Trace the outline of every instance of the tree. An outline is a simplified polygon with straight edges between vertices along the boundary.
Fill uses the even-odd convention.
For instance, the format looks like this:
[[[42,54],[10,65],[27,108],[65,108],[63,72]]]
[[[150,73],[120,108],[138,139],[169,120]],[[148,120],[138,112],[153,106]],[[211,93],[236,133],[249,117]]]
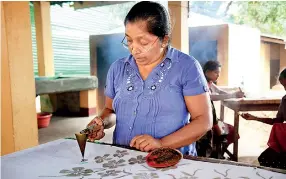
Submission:
[[[260,29],[264,33],[285,37],[286,37],[286,1],[229,1],[225,2],[219,1],[190,1],[190,10],[194,12],[216,18],[226,20],[224,21],[239,24],[245,24]]]
[[[253,27],[255,27],[261,30],[261,32],[286,37],[286,1],[252,1],[248,2],[242,1],[237,2],[233,2],[233,4],[229,11],[229,18],[227,18],[237,24],[247,24]]]

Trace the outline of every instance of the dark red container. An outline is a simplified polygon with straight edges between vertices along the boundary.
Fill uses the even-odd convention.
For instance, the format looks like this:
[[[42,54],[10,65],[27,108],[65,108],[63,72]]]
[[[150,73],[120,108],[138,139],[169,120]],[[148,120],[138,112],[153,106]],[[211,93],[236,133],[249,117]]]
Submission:
[[[183,156],[180,151],[179,151],[175,149],[164,147],[160,148],[159,148],[152,151],[147,155],[146,160],[147,164],[151,167],[158,168],[165,168],[173,166],[177,164],[183,157]]]

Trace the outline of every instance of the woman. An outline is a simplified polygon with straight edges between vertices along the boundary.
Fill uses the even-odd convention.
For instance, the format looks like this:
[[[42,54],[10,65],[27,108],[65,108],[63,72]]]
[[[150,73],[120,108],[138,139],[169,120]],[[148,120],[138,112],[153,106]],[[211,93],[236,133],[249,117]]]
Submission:
[[[224,158],[221,156],[219,157],[218,150],[219,150],[215,144],[215,143],[219,143],[222,139],[221,135],[226,135],[226,147],[232,143],[233,143],[234,131],[233,126],[230,125],[226,123],[222,122],[218,125],[219,120],[217,117],[215,109],[212,101],[217,101],[232,98],[240,98],[244,97],[244,93],[240,91],[239,91],[232,93],[225,92],[215,85],[220,75],[221,70],[221,66],[219,62],[217,61],[209,61],[204,65],[203,70],[204,74],[207,80],[208,85],[210,90],[210,95],[212,102],[213,114],[213,124],[214,126],[212,130],[207,132],[207,134],[200,139],[197,143],[197,147],[198,155],[203,157]],[[214,143],[213,141],[214,138]]]
[[[253,120],[261,122],[266,124],[273,125],[270,136],[268,141],[268,145],[269,147],[260,155],[258,159],[259,163],[263,166],[277,168],[286,169],[286,124],[282,122],[286,121],[286,94],[282,99],[282,100],[279,107],[278,112],[275,118],[263,118],[254,116],[248,113],[241,114],[241,116],[247,120]],[[286,68],[280,73],[279,77],[279,81],[283,86],[286,91]]]
[[[184,154],[196,155],[195,142],[202,136],[212,127],[211,110],[207,84],[199,64],[195,59],[169,46],[171,30],[170,18],[165,8],[160,3],[143,1],[138,3],[131,8],[124,21],[125,27],[125,36],[122,42],[124,46],[128,48],[131,54],[127,58],[119,59],[112,64],[108,72],[105,91],[106,98],[105,107],[99,116],[92,120],[89,125],[96,123],[102,126],[100,130],[88,136],[90,140],[100,139],[104,136],[103,125],[103,119],[114,112],[116,115],[116,125],[113,136],[113,143],[119,145],[131,146],[142,151],[150,151],[157,148],[166,147],[177,148]],[[189,112],[191,117],[191,121],[189,124]]]

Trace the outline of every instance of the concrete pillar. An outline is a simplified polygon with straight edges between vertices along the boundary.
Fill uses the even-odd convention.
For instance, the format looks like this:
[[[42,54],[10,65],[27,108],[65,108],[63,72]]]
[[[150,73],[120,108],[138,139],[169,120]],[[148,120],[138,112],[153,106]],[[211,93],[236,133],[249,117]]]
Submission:
[[[97,92],[95,88],[94,90],[90,90],[82,91],[79,92],[80,98],[80,111],[83,116],[88,116],[96,114],[97,98]],[[99,110],[101,110],[100,108]]]
[[[229,69],[229,26],[227,25],[219,25],[216,27],[212,27],[216,33],[216,29],[219,29],[219,33],[217,41],[217,60],[221,63],[222,67],[221,70],[221,74],[218,80],[217,85],[222,86],[228,86],[229,84],[229,75],[228,77]],[[207,33],[213,33],[213,30],[212,30]],[[201,35],[203,36],[204,34],[202,33]]]
[[[38,133],[35,102],[35,83],[33,69],[32,42],[31,33],[30,11],[29,2],[1,2],[1,50],[2,50],[1,57],[2,58],[1,73],[1,119],[2,124],[1,129],[2,133],[1,138],[2,142],[1,151],[1,155],[10,153],[38,145]]]
[[[263,80],[261,82],[262,88],[262,92],[266,92],[266,91],[270,90],[270,45],[266,43],[261,43],[260,53],[262,69],[261,71],[261,75]]]
[[[172,46],[178,49],[187,54],[189,54],[189,38],[188,19],[188,1],[169,1],[168,3],[169,11],[171,19],[173,29],[172,33],[172,37],[171,42]]]
[[[89,41],[90,47],[90,70],[91,76],[97,76],[99,81],[99,85],[97,89],[95,91],[95,98],[93,99],[95,102],[96,109],[96,113],[98,116],[104,107],[105,105],[105,103],[104,86],[105,82],[101,83],[101,81],[103,78],[100,79],[98,72],[98,67],[97,50],[97,43],[103,40],[99,38],[101,37],[91,36],[90,37]],[[107,75],[107,71],[105,71],[106,77]]]
[[[52,34],[51,30],[50,13],[50,2],[40,1],[36,1],[38,2],[33,2],[34,6],[35,25],[36,29],[37,50],[38,62],[38,75],[41,76],[55,76],[54,65],[53,51],[52,44]],[[40,99],[41,109],[42,112],[53,112],[53,110],[49,108],[49,105],[46,105],[46,100],[50,101],[51,100],[49,96],[50,95],[41,95]]]
[[[286,52],[285,45],[280,45],[280,71],[281,71],[286,68]]]
[[[7,49],[6,45],[3,50],[3,45],[4,47],[3,42],[7,43],[6,38],[4,42],[3,37],[5,33],[3,35],[3,32],[4,28],[2,30],[2,26],[3,27],[5,27],[1,24],[1,63],[2,65],[2,60],[3,56],[2,57],[3,52],[4,51],[2,50],[7,51],[6,47]],[[4,19],[3,17],[4,13],[2,10],[2,2],[0,2],[0,6],[1,20],[2,24]],[[1,82],[2,80],[2,75],[3,77],[2,70],[2,66],[1,66],[0,70],[1,76]],[[0,133],[2,134],[2,129],[1,125],[0,123]],[[0,83],[1,93],[2,91],[2,83]],[[2,102],[2,92],[0,98],[1,104]],[[2,113],[2,107],[0,109],[0,114],[3,114]],[[1,124],[2,123],[2,115],[1,115],[0,119],[1,119],[1,123],[0,121]],[[0,142],[2,145],[2,138],[0,138]],[[1,146],[0,148],[0,154],[2,153]]]
[[[54,76],[55,73],[54,68],[54,60],[53,56],[52,39],[51,25],[50,16],[50,2],[40,1],[38,2],[33,2],[34,4],[35,21],[36,31],[37,48],[38,62],[38,72],[39,76]]]

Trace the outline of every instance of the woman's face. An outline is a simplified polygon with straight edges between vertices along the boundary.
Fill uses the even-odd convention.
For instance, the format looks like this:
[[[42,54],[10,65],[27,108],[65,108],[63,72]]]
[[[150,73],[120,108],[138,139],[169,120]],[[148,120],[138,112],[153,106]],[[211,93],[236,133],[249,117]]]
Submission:
[[[220,75],[221,70],[220,66],[218,69],[211,71],[208,70],[206,73],[206,77],[209,78],[207,79],[213,82],[216,82],[218,79]]]
[[[162,50],[163,52],[162,44],[160,40],[156,35],[150,34],[147,30],[147,25],[145,21],[137,21],[133,23],[127,23],[125,28],[125,32],[127,44],[130,52],[133,56],[136,61],[137,64],[143,64],[141,65],[152,63],[152,61],[156,60],[160,57]]]

